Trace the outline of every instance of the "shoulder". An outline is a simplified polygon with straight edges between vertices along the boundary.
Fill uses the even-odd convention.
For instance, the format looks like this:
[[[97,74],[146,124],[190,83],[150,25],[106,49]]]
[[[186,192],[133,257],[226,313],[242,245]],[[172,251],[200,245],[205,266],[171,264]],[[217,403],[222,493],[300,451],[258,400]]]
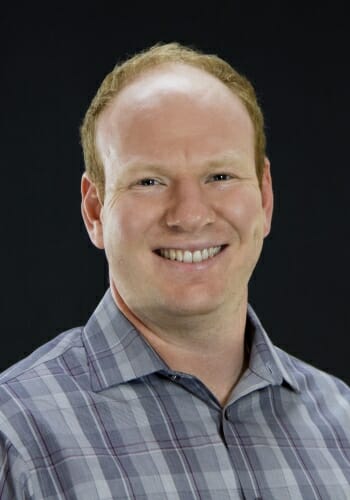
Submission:
[[[0,374],[0,391],[3,385],[9,384],[13,381],[23,381],[32,375],[38,374],[42,369],[58,364],[61,359],[71,350],[79,350],[82,346],[82,342],[81,338],[82,328],[78,327],[64,332],[40,347],[27,357],[12,366]]]
[[[23,435],[30,439],[35,437],[35,430],[32,423],[38,418],[43,418],[48,415],[52,415],[54,410],[59,406],[59,402],[62,398],[62,394],[79,391],[82,385],[87,384],[88,374],[86,355],[81,336],[82,328],[76,328],[61,334],[35,351],[29,356],[8,369],[0,375],[0,435],[8,438],[17,449],[23,446]]]
[[[302,390],[319,390],[317,389],[325,390],[338,391],[346,397],[350,398],[350,387],[343,381],[339,378],[316,367],[311,364],[296,357],[284,351],[278,347],[275,347],[278,355],[283,364],[294,377]]]
[[[347,428],[350,420],[350,387],[343,381],[337,377],[293,356],[278,348],[275,349],[284,367],[293,379],[298,390],[298,394],[305,408],[316,417],[316,415],[320,415],[338,425],[345,424]]]

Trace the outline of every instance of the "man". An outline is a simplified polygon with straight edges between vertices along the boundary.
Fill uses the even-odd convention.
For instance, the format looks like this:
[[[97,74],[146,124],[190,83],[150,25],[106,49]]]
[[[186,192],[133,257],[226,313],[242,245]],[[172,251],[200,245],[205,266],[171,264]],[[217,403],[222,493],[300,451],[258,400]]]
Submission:
[[[116,67],[104,80],[87,113],[81,130],[86,167],[82,180],[82,214],[92,243],[105,251],[109,267],[110,288],[85,327],[65,332],[2,375],[0,389],[0,421],[1,451],[0,498],[71,499],[149,498],[154,499],[350,499],[350,390],[344,383],[294,358],[273,346],[248,303],[247,286],[271,223],[273,200],[269,161],[266,157],[262,115],[251,84],[221,59],[199,53],[176,44],[158,45]]]

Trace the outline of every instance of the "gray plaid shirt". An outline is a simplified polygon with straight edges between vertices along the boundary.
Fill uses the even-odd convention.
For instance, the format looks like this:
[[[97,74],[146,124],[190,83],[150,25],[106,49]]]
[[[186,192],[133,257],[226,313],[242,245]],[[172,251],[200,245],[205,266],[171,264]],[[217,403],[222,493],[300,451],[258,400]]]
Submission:
[[[339,500],[350,499],[350,390],[344,383],[292,357],[273,346],[251,308],[248,312],[247,333],[251,338],[250,365],[234,390],[228,404],[223,408],[202,383],[192,376],[171,371],[118,310],[109,290],[84,329],[77,328],[62,334],[4,373],[0,378],[0,499],[173,499],[194,499]]]

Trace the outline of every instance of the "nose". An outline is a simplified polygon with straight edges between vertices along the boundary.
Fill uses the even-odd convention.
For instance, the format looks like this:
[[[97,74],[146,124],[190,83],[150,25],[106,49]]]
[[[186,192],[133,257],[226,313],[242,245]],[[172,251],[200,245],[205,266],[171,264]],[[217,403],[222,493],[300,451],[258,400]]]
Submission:
[[[215,220],[215,212],[211,204],[209,194],[205,191],[205,186],[201,186],[198,182],[188,180],[178,183],[174,187],[169,205],[166,212],[165,219],[166,225],[170,228],[185,232],[197,232],[206,226],[212,224]]]

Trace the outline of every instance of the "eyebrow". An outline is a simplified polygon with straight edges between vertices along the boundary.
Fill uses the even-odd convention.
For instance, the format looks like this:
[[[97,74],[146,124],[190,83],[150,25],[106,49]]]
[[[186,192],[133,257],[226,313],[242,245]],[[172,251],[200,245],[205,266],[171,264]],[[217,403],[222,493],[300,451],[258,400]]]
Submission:
[[[242,154],[233,151],[229,151],[209,159],[204,162],[203,166],[210,168],[217,168],[224,167],[229,165],[236,164],[242,159]],[[144,163],[140,161],[131,161],[125,165],[127,171],[131,173],[140,170],[150,170],[153,172],[163,173],[165,168],[169,168],[166,164],[160,163],[161,164],[153,163]]]
[[[207,161],[206,164],[207,165],[211,167],[218,167],[231,165],[238,162],[242,159],[242,154],[232,151],[228,151]]]

